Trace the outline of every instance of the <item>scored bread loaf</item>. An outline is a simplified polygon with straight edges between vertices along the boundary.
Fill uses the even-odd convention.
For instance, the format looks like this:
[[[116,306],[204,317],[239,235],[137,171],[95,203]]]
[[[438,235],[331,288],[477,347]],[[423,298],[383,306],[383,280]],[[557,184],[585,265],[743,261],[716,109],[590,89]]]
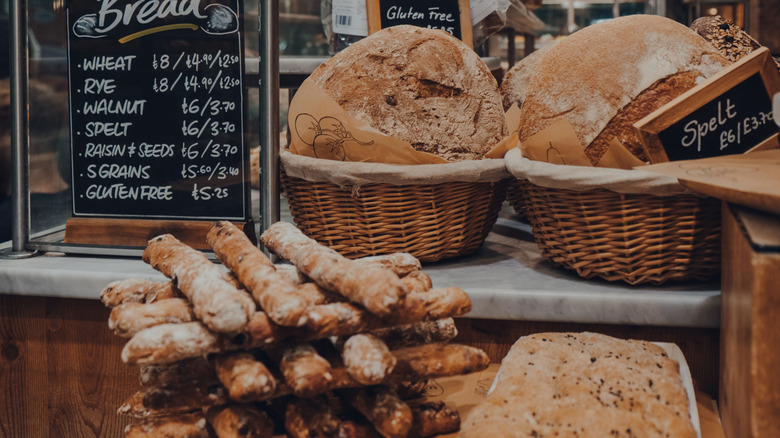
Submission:
[[[568,119],[585,149],[585,153],[594,165],[600,161],[613,139],[617,139],[640,160],[648,162],[648,157],[635,133],[634,123],[719,71],[730,63],[719,52],[689,28],[668,18],[652,15],[632,15],[613,19],[586,27],[562,39],[548,50],[538,62],[528,85],[529,89],[522,105],[518,133],[521,142],[562,119]]]
[[[539,333],[519,338],[502,361],[492,392],[465,417],[461,431],[462,437],[535,437],[559,435],[597,438],[614,436],[671,437],[697,437],[689,413],[689,401],[682,381],[678,363],[669,357],[662,347],[645,341],[619,339],[595,333]]]
[[[416,150],[435,154],[449,161],[479,159],[504,137],[506,128],[497,82],[479,56],[461,41],[442,31],[407,25],[400,25],[384,29],[352,45],[315,69],[308,79],[316,83],[351,116],[387,135],[410,143]]]

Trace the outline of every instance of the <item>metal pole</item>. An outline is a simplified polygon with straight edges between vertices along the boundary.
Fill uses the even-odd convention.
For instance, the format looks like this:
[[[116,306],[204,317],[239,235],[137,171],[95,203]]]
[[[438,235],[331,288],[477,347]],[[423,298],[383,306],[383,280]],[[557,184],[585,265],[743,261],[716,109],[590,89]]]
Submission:
[[[11,49],[10,82],[11,116],[12,199],[12,245],[10,253],[3,253],[1,258],[23,258],[32,256],[37,253],[26,251],[29,234],[29,170],[28,103],[28,55],[27,12],[25,0],[10,0],[10,31]]]
[[[507,59],[509,67],[510,68],[515,65],[516,61],[516,41],[515,43],[516,32],[514,28],[509,27],[506,32],[507,40]]]
[[[261,113],[260,117],[261,149],[261,173],[260,177],[261,185],[261,233],[280,219],[279,157],[279,57],[278,0],[260,0],[260,103]]]

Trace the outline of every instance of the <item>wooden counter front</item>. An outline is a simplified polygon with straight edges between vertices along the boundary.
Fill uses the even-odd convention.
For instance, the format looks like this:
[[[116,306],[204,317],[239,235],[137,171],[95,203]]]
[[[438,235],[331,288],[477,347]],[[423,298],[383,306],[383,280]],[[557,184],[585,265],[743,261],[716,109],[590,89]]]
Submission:
[[[116,414],[118,407],[140,387],[137,368],[123,363],[119,357],[126,339],[115,336],[108,328],[107,322],[110,311],[97,300],[0,295],[0,393],[5,394],[0,409],[0,437],[80,437],[120,437],[130,419]],[[499,362],[519,336],[542,331],[594,331],[625,338],[634,338],[676,343],[685,355],[692,373],[695,388],[710,397],[717,397],[718,329],[705,329],[511,321],[461,318],[456,320],[460,333],[456,341],[483,348],[494,362]]]
[[[777,280],[780,269],[780,217],[741,208],[726,206],[723,213],[724,265],[722,303],[721,367],[724,371],[721,376],[719,397],[724,428],[728,437],[751,438],[780,436],[780,375],[777,370],[780,359],[780,287]]]

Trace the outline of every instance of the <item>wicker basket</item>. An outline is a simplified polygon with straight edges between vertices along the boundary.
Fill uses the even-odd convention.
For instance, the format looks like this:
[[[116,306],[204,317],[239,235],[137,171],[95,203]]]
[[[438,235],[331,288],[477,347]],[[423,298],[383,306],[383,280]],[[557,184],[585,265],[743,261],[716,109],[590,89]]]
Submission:
[[[350,258],[407,251],[425,263],[472,253],[481,246],[496,220],[511,176],[503,169],[504,176],[495,181],[457,181],[417,184],[361,183],[357,185],[347,185],[330,181],[313,181],[289,175],[291,169],[288,163],[282,173],[282,184],[296,226],[309,236]]]
[[[526,192],[525,186],[527,185],[527,181],[516,179],[510,182],[507,188],[507,200],[514,211],[518,220],[527,221],[526,204],[525,196]]]
[[[577,190],[542,185],[531,176],[528,180],[519,177],[517,184],[524,189],[523,209],[532,227],[534,238],[544,257],[556,265],[575,271],[584,278],[598,277],[611,281],[621,280],[631,284],[649,283],[660,284],[668,281],[711,280],[719,274],[721,262],[720,219],[720,203],[717,199],[702,197],[688,193],[678,193],[668,196],[638,193],[621,193],[603,188],[592,188]],[[508,168],[513,174],[518,175],[508,160]],[[559,169],[564,175],[570,172],[565,169]],[[619,185],[619,181],[611,181],[613,185]]]

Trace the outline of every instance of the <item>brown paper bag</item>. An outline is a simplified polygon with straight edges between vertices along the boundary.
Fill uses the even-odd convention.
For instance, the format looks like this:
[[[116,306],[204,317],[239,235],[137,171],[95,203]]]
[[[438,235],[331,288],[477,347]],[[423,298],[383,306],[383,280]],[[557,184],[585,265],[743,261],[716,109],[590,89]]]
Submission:
[[[602,157],[595,167],[611,168],[630,169],[647,164],[634,155],[617,139],[613,138],[606,152]]]
[[[580,166],[593,166],[584,152],[584,148],[577,136],[570,122],[564,117],[526,140],[519,144],[524,157],[536,161],[558,164]]]

